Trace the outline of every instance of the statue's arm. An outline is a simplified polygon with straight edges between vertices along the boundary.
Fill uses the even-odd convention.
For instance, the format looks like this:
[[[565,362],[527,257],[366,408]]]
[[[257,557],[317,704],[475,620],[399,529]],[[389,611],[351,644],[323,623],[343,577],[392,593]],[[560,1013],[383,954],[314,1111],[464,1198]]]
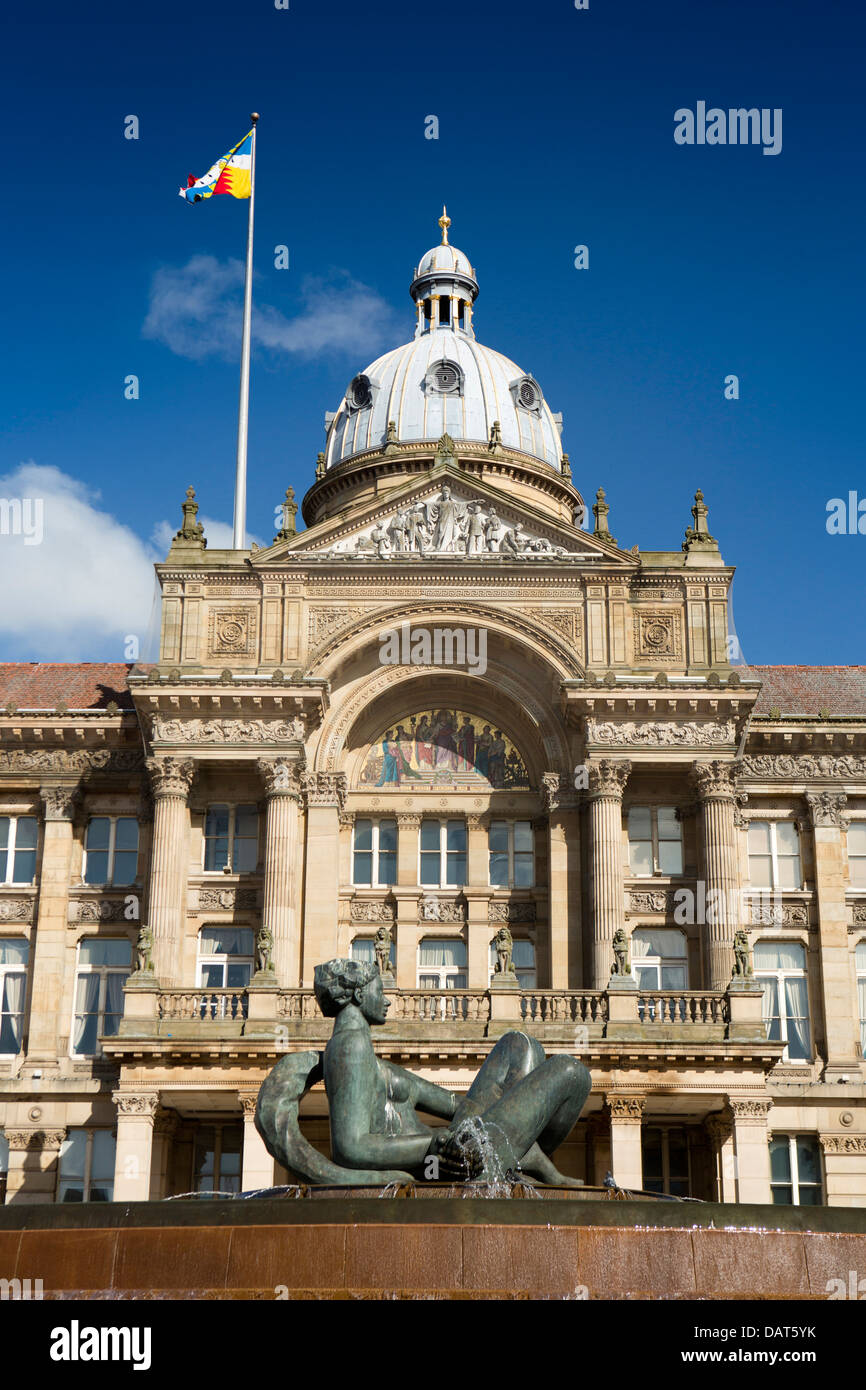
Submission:
[[[325,1053],[325,1081],[328,1098],[333,1157],[336,1162],[351,1168],[404,1168],[420,1164],[428,1151],[430,1135],[389,1136],[371,1133],[371,1118],[375,1097],[376,1061],[367,1039],[356,1033],[332,1040]]]
[[[402,1083],[406,1088],[407,1098],[411,1099],[413,1105],[428,1114],[448,1119],[453,1118],[459,1101],[455,1094],[420,1076],[392,1063],[382,1063],[397,1083]]]

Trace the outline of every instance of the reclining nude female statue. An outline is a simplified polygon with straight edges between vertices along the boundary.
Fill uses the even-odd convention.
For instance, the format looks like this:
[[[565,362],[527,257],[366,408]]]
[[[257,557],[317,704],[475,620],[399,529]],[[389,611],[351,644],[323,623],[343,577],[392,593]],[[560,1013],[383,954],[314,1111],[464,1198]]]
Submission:
[[[508,1175],[538,1179],[542,1184],[575,1187],[583,1184],[560,1174],[549,1157],[576,1124],[591,1087],[591,1075],[579,1060],[562,1054],[546,1058],[541,1043],[519,1031],[506,1032],[495,1044],[464,1098],[389,1062],[376,1058],[370,1024],[384,1024],[389,1006],[377,965],[337,958],[315,968],[314,991],[323,1014],[336,1020],[325,1054],[311,1051],[288,1054],[273,1068],[260,1089],[255,1123],[270,1153],[298,1178],[315,1184],[357,1186],[416,1181],[420,1178],[460,1181],[500,1179]],[[306,1090],[323,1078],[328,1099],[332,1162],[316,1151],[300,1133],[297,1109]],[[418,1118],[417,1109],[448,1121],[443,1127],[427,1126]]]

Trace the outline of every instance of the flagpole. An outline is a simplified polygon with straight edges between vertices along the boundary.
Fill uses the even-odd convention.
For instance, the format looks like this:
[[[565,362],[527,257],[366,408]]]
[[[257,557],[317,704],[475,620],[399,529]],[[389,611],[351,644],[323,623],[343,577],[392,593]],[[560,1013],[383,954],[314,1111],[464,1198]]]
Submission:
[[[250,175],[251,180],[248,223],[241,358],[235,494],[234,508],[233,549],[240,550],[245,549],[246,517],[246,483],[249,403],[249,386],[253,253],[256,142],[256,127],[259,117],[258,113],[251,113],[252,129]]]

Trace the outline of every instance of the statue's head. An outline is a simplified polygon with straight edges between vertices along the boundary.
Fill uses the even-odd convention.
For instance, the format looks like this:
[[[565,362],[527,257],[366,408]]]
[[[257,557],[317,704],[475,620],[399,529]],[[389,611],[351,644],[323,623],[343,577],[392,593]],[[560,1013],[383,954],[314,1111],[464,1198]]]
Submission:
[[[335,1017],[349,1004],[357,1005],[369,1023],[384,1023],[390,1003],[385,997],[380,972],[377,964],[338,958],[316,966],[314,972],[314,991],[321,1011],[327,1017]]]

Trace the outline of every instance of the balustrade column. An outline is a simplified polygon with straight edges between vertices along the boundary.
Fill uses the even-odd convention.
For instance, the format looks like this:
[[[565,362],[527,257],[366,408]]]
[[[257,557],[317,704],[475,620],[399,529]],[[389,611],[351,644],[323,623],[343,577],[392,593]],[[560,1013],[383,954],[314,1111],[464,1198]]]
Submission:
[[[735,824],[738,762],[713,760],[706,763],[694,763],[691,775],[699,800],[705,895],[705,933],[707,972],[706,987],[717,992],[726,990],[731,979],[734,961],[733,948],[734,935],[739,925],[740,885]]]
[[[590,906],[592,933],[591,956],[591,988],[604,990],[610,977],[613,960],[613,939],[618,928],[625,926],[624,877],[622,842],[622,794],[633,765],[627,760],[602,759],[587,765],[588,784],[590,855]]]
[[[146,765],[150,774],[154,808],[153,837],[148,914],[153,940],[154,973],[163,985],[181,984],[182,950],[188,855],[188,815],[187,800],[196,770],[194,761],[169,757],[148,758]]]
[[[339,951],[339,844],[340,818],[346,798],[346,775],[341,772],[304,772],[301,779],[306,805],[306,861],[301,983],[312,985],[314,966],[336,956]]]
[[[112,1096],[117,1109],[117,1134],[113,1201],[146,1201],[151,1199],[151,1171],[152,1165],[154,1124],[160,1103],[159,1092],[134,1093],[117,1091]]]
[[[62,1021],[64,1034],[72,1026],[68,1018],[60,1019],[67,946],[67,935],[73,830],[72,822],[77,796],[77,785],[47,786],[40,789],[44,815],[42,852],[38,875],[39,901],[32,960],[33,982],[27,1046],[27,1068],[57,1065],[58,1033]]]
[[[266,809],[264,876],[262,924],[272,933],[274,970],[280,983],[289,987],[297,987],[300,980],[300,936],[297,923],[296,904],[297,895],[298,825],[300,794],[299,766],[296,760],[286,758],[258,759],[257,767],[265,783]]]
[[[826,1064],[822,1081],[837,1081],[841,1075],[857,1075],[860,1064],[859,1031],[851,1006],[852,988],[845,891],[846,852],[843,837],[849,823],[845,811],[847,799],[844,792],[824,790],[806,794],[812,827],[815,856],[815,885],[817,898],[820,962],[820,975],[826,1045]]]

